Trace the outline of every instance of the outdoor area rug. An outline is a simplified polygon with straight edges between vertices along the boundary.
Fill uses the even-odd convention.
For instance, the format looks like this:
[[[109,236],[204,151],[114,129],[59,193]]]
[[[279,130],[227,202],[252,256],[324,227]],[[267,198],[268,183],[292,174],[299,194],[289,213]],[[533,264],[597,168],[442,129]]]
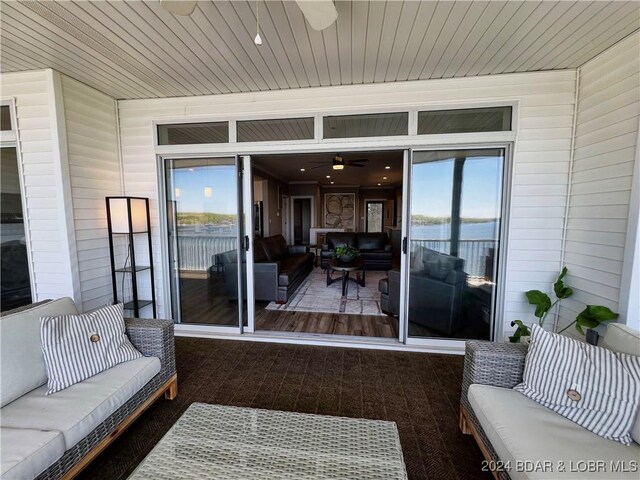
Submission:
[[[326,271],[316,266],[298,288],[286,304],[279,305],[275,302],[271,302],[267,305],[266,310],[293,311],[329,313],[339,313],[361,315],[371,315],[384,316],[380,308],[380,293],[378,289],[378,281],[387,276],[385,271],[376,271],[366,272],[365,279],[365,288],[349,280],[348,285],[347,297],[342,298],[341,276],[340,272],[332,272],[335,280],[330,286],[326,286]]]

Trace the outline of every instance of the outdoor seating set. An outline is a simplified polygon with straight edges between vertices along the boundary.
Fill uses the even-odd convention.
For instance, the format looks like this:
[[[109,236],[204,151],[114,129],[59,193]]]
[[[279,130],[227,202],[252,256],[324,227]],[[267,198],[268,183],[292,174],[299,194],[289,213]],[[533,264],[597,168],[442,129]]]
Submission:
[[[21,480],[33,478],[44,479],[70,478],[76,475],[156,399],[163,395],[171,400],[177,395],[177,379],[174,348],[173,320],[124,319],[127,338],[141,355],[135,359],[121,363],[54,393],[48,395],[48,375],[41,337],[41,318],[72,317],[81,328],[70,337],[59,338],[60,344],[68,345],[81,338],[96,348],[109,348],[112,344],[103,331],[83,332],[82,327],[87,324],[98,325],[101,321],[95,319],[81,320],[74,303],[69,297],[51,301],[45,301],[6,313],[0,318],[1,348],[0,380],[1,384],[0,430],[2,450],[1,478]],[[73,360],[76,353],[71,349],[66,356]],[[86,360],[75,367],[80,369],[91,362]],[[111,354],[103,351],[100,355],[104,359]],[[65,372],[65,378],[72,373]]]

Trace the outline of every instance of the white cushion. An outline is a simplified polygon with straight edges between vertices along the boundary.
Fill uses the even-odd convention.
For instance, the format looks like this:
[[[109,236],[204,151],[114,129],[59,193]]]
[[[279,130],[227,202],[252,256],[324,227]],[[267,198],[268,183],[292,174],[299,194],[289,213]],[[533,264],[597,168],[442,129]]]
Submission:
[[[613,351],[631,355],[640,356],[640,332],[620,323],[612,323],[607,326],[606,332],[600,344],[601,347],[607,348]]]
[[[628,469],[638,465],[640,454],[640,445],[633,443],[629,446],[600,437],[519,393],[515,390],[475,384],[470,386],[468,393],[469,401],[484,431],[500,459],[511,467],[509,473],[512,479],[556,479],[560,478],[587,479],[638,479],[638,472],[612,472],[612,466],[618,461]],[[603,471],[583,471],[584,463],[589,460],[605,462]],[[547,468],[540,468],[535,471],[530,467],[538,462],[542,466],[547,465]],[[559,474],[560,461],[566,468],[565,472]],[[534,462],[527,465],[523,462]],[[572,466],[575,471],[570,471]]]
[[[62,456],[66,450],[62,433],[55,431],[44,431],[38,430],[6,428],[2,427],[0,431],[0,454],[1,462],[0,475],[2,479],[8,479],[22,480],[34,478]]]
[[[52,395],[46,395],[46,386],[41,386],[2,408],[0,412],[0,426],[5,427],[59,430],[64,436],[66,449],[71,448],[133,396],[160,371],[160,360],[156,357],[142,357],[135,360],[119,364],[112,368]]]
[[[81,315],[46,316],[41,318],[41,339],[48,379],[48,387],[47,394],[52,394],[84,380],[121,363],[141,357],[141,353],[132,345],[125,332],[126,328],[123,316],[123,304],[112,305]]]
[[[640,356],[640,332],[622,324],[616,323],[610,323],[607,327],[605,335],[600,344],[602,347],[607,348],[613,351],[638,356]],[[631,430],[631,436],[635,442],[640,443],[640,411],[638,411],[635,422]]]
[[[48,315],[77,314],[77,310],[71,298],[61,298],[33,308],[5,316],[0,318],[0,407],[5,405],[43,384],[48,380],[40,340],[40,317]]]
[[[568,337],[548,332],[534,324],[531,333],[531,343],[526,356],[522,382],[513,388],[526,396],[602,437],[629,445],[633,441],[631,434],[640,402],[640,357],[611,351],[607,349],[590,345]]]

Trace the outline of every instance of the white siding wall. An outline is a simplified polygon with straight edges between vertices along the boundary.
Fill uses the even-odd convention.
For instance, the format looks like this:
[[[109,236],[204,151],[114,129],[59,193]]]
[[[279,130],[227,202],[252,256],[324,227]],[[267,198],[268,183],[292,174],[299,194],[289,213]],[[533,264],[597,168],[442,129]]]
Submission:
[[[60,129],[56,106],[55,82],[57,74],[50,70],[2,74],[0,78],[2,86],[0,94],[3,98],[14,98],[17,112],[17,123],[21,156],[22,181],[26,192],[26,228],[29,232],[33,279],[35,286],[33,294],[34,301],[65,296],[73,297],[76,301],[80,298],[73,272],[73,236],[69,234],[67,222],[69,215],[69,198],[62,187],[65,168],[61,160]]]
[[[108,304],[112,297],[108,236],[106,220],[105,196],[121,195],[120,168],[117,137],[116,104],[114,99],[96,90],[66,76],[61,76],[64,105],[70,186],[73,204],[73,215],[80,287],[82,295],[82,308],[85,312]]]
[[[119,101],[121,137],[126,194],[150,197],[160,315],[171,315],[168,306],[162,304],[162,271],[158,209],[158,187],[152,121],[166,119],[201,120],[213,116],[218,118],[245,116],[351,111],[358,109],[412,108],[418,105],[462,106],[479,102],[519,102],[518,132],[515,146],[510,231],[510,247],[507,262],[505,313],[501,320],[507,330],[512,319],[534,320],[522,292],[534,288],[547,290],[560,268],[575,94],[575,71],[501,75],[459,79],[405,82],[388,84],[315,88],[251,94]],[[475,136],[477,142],[483,136]]]
[[[618,311],[626,240],[634,165],[636,161],[640,106],[640,33],[636,33],[579,68],[579,86],[574,156],[565,250],[565,262],[570,272],[567,281],[574,289],[574,296],[563,301],[560,311],[559,326],[561,327],[574,320],[585,304],[599,304]]]

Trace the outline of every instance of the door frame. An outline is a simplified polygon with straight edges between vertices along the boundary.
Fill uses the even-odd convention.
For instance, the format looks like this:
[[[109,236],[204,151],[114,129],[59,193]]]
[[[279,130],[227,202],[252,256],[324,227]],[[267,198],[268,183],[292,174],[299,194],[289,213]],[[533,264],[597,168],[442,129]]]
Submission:
[[[236,244],[239,252],[243,242],[241,233],[249,238],[247,255],[253,255],[253,197],[250,156],[215,154],[201,155],[156,155],[158,212],[159,220],[162,279],[162,296],[163,308],[171,310],[173,302],[171,284],[170,243],[167,219],[166,165],[166,161],[171,160],[194,159],[234,158],[239,190],[238,195],[242,194],[242,207],[238,214],[239,220],[243,218],[243,232],[239,231]],[[243,324],[242,277],[240,270],[241,262],[237,262],[239,266],[238,283],[238,326],[225,326],[209,324],[197,324],[175,323],[175,329],[179,331],[196,336],[213,332],[224,334],[240,334],[254,331],[255,304],[253,289],[247,288],[247,328]],[[253,262],[246,262],[247,266],[245,270],[247,285],[253,285]]]
[[[294,204],[296,199],[310,199],[311,220],[310,218],[311,227],[309,228],[313,228],[316,224],[316,213],[315,198],[310,195],[294,195],[289,197],[289,224],[290,244],[293,245],[295,240],[294,223]],[[309,238],[310,245],[314,243],[315,239]]]
[[[417,141],[408,137],[404,139],[356,141],[349,139],[305,145],[301,144],[286,146],[266,145],[237,145],[235,150],[247,152],[239,156],[273,154],[351,152],[378,151],[403,151],[402,239],[406,238],[407,216],[407,190],[410,179],[410,155],[413,150],[440,150],[457,149],[504,148],[506,157],[503,175],[505,185],[503,192],[503,216],[501,230],[501,251],[497,271],[503,278],[500,299],[496,313],[504,311],[504,289],[508,280],[506,276],[506,261],[508,250],[508,239],[514,146],[517,129],[514,125],[513,131],[492,133],[490,141],[480,141],[474,138],[474,134],[460,134],[436,135],[429,139],[421,138]],[[368,348],[401,349],[442,353],[463,354],[465,341],[434,338],[407,338],[405,302],[401,301],[399,320],[399,335],[398,339],[382,339],[375,337],[367,339],[331,335],[309,334],[284,335],[280,332],[249,332],[248,328],[242,335],[231,338],[260,341],[269,341]],[[217,145],[209,145],[208,152],[202,152],[201,146],[180,145],[182,153],[157,153],[159,178],[158,185],[164,185],[163,159],[231,157],[235,155],[225,152],[224,147],[216,151]],[[239,328],[176,324],[176,333],[187,336],[217,338],[229,338],[227,334],[240,333]],[[163,270],[163,305],[171,305],[170,292],[168,282],[168,254],[166,236],[166,222],[160,222]],[[400,291],[401,299],[406,299],[405,284],[407,256],[401,253],[401,282]],[[165,218],[164,205],[164,187],[158,190],[160,218]],[[502,339],[503,325],[494,321],[494,340]],[[290,197],[290,210],[293,204]]]
[[[382,213],[381,232],[384,232],[385,228],[384,221],[384,204],[388,199],[368,198],[364,200],[364,221],[365,219],[364,226],[364,231],[368,233],[368,214],[367,205],[370,203],[378,203],[382,205]]]
[[[408,154],[405,160],[405,171],[403,177],[403,207],[401,269],[401,292],[400,313],[405,319],[402,331],[405,345],[429,345],[435,340],[453,346],[462,342],[454,339],[431,337],[408,337],[408,320],[409,284],[410,230],[411,207],[410,194],[411,176],[414,152],[451,150],[504,149],[504,157],[500,212],[501,218],[498,240],[500,246],[498,254],[494,258],[494,271],[499,280],[491,304],[493,315],[490,331],[490,341],[500,341],[503,337],[505,324],[497,319],[504,318],[507,278],[506,260],[508,251],[509,225],[511,206],[511,198],[514,142],[505,142],[480,145],[435,146],[411,148],[407,150]]]

